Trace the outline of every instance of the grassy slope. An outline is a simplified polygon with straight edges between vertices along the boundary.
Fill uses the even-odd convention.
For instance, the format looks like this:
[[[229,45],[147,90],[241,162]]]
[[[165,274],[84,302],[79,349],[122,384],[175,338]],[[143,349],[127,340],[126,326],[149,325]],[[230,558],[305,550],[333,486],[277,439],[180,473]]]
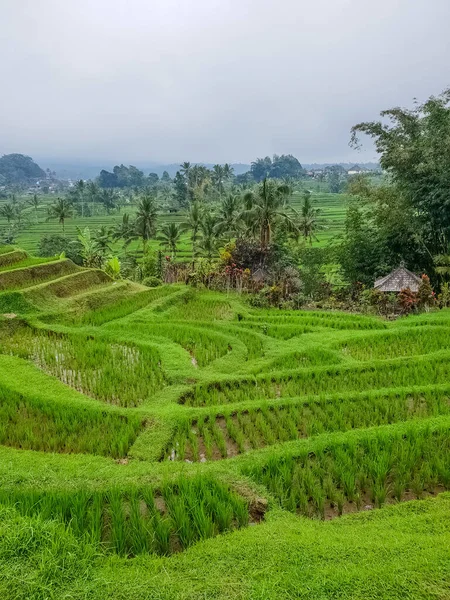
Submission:
[[[11,511],[0,512],[0,589],[5,599],[69,598],[186,600],[211,599],[255,600],[305,598],[323,599],[336,598],[356,600],[369,599],[445,599],[450,595],[450,556],[448,552],[450,541],[450,494],[445,494],[436,499],[408,503],[371,513],[364,513],[329,522],[312,521],[277,511],[263,524],[201,543],[182,554],[167,558],[142,557],[131,561],[115,558],[106,561],[96,557],[93,548],[79,543],[56,522],[19,517]]]

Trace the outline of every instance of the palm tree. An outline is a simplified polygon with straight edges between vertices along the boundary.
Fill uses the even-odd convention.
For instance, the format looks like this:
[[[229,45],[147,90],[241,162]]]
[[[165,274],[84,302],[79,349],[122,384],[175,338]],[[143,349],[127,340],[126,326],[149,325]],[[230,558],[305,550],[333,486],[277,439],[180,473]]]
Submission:
[[[224,177],[227,181],[231,179],[233,177],[234,173],[234,169],[227,163],[226,162],[223,166]]]
[[[154,196],[147,194],[141,198],[137,206],[136,223],[136,232],[143,242],[143,248],[144,254],[146,253],[147,243],[149,239],[155,235],[157,224],[157,213],[158,207]]]
[[[86,189],[85,182],[81,179],[75,183],[74,190],[74,195],[76,199],[76,201],[81,203],[81,216],[84,217],[84,206],[86,193]]]
[[[94,241],[94,248],[97,254],[104,258],[108,253],[111,253],[111,237],[110,232],[107,227],[103,225],[95,232]]]
[[[206,213],[203,217],[200,226],[201,235],[197,250],[197,254],[206,258],[210,261],[212,260],[213,256],[217,254],[221,242],[217,235],[217,217],[211,213]]]
[[[99,197],[100,189],[98,185],[94,182],[93,181],[89,181],[86,185],[86,195],[90,202],[93,203],[97,202]]]
[[[173,222],[169,223],[165,223],[161,228],[160,234],[156,237],[161,243],[162,247],[163,246],[171,252],[172,260],[176,257],[177,250],[177,246],[180,240],[182,233],[182,227]]]
[[[224,190],[224,183],[225,175],[224,166],[217,164],[213,166],[211,178],[214,186],[219,194],[220,199]]]
[[[320,210],[313,207],[309,192],[305,192],[304,197],[303,204],[301,208],[300,221],[299,219],[298,229],[306,240],[309,240],[310,245],[312,245],[313,237],[316,241],[318,239],[315,233],[320,227],[318,221],[318,217],[320,213]]]
[[[110,211],[116,208],[117,194],[114,189],[105,188],[99,191],[98,196],[98,201],[105,207],[107,214],[110,214]]]
[[[191,231],[192,252],[195,257],[196,249],[196,245],[199,231],[202,220],[202,211],[200,203],[196,200],[191,203],[187,216],[187,220],[181,224],[182,231]]]
[[[15,209],[13,205],[9,203],[7,203],[0,208],[0,215],[5,218],[7,219],[8,224],[10,224],[11,220],[13,220],[15,216]]]
[[[112,234],[113,239],[117,241],[117,240],[124,239],[123,247],[125,254],[128,247],[132,240],[136,238],[136,229],[135,224],[131,221],[128,213],[124,213],[122,216],[122,221],[121,221],[115,225]]]
[[[38,216],[39,200],[37,194],[34,194],[33,197],[28,200],[28,204],[34,208],[35,213],[35,217],[36,225],[38,222]]]
[[[188,183],[189,179],[189,175],[191,168],[191,163],[189,162],[183,162],[180,166],[180,171],[183,176],[186,180],[186,183]]]
[[[290,190],[287,186],[266,178],[254,191],[246,193],[244,197],[245,210],[241,214],[242,219],[247,223],[251,233],[259,235],[261,248],[266,249],[270,243],[273,229],[277,223],[285,223],[289,226],[295,227],[287,202]]]
[[[72,206],[68,200],[64,198],[58,198],[55,203],[49,207],[49,214],[48,218],[57,218],[59,223],[62,225],[63,233],[65,235],[65,221],[73,215],[73,211]]]
[[[220,207],[217,219],[216,232],[219,234],[224,234],[232,236],[236,234],[239,226],[241,204],[241,200],[239,196],[234,194],[229,194],[224,198]]]

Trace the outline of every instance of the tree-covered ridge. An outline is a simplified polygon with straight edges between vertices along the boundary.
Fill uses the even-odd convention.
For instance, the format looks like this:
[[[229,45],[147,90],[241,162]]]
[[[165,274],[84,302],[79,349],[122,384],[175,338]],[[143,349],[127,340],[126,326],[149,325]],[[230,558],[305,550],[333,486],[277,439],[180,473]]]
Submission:
[[[0,184],[4,185],[9,184],[20,183],[35,179],[43,178],[47,175],[31,157],[20,154],[10,154],[4,155],[0,158]]]

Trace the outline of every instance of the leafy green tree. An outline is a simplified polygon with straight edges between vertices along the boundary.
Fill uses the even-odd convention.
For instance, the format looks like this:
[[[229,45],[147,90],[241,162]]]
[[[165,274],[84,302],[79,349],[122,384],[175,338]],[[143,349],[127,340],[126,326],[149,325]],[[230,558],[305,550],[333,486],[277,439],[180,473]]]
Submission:
[[[181,226],[173,222],[169,223],[166,223],[162,225],[160,232],[157,238],[160,242],[162,246],[166,248],[171,254],[172,259],[175,259],[177,254],[178,246],[182,234],[182,230]]]
[[[254,191],[246,193],[244,197],[244,202],[247,208],[241,213],[241,217],[247,224],[251,233],[259,235],[260,244],[263,249],[268,247],[271,241],[273,229],[280,223],[284,223],[295,228],[292,209],[291,211],[288,205],[289,189],[286,185],[265,179]]]
[[[65,221],[73,216],[73,209],[71,203],[65,198],[58,198],[54,204],[49,207],[48,218],[56,218],[62,226],[63,234],[65,234]]]
[[[38,256],[47,257],[59,256],[63,254],[72,261],[79,265],[83,264],[83,259],[80,253],[81,249],[80,244],[78,240],[71,240],[61,235],[49,235],[45,236],[42,236],[39,242],[38,249]]]
[[[366,134],[373,139],[380,158],[381,167],[388,173],[392,181],[411,208],[416,232],[427,249],[428,256],[434,256],[445,252],[450,242],[450,218],[448,189],[450,189],[450,88],[437,97],[430,97],[424,104],[416,103],[413,109],[406,109],[398,107],[380,112],[383,120],[356,124],[352,129],[351,143],[358,148],[360,134]]]
[[[142,239],[143,243],[144,255],[146,252],[148,240],[152,238],[156,233],[158,213],[158,208],[156,200],[154,196],[146,193],[140,200],[137,207],[136,220],[136,231],[138,236]]]

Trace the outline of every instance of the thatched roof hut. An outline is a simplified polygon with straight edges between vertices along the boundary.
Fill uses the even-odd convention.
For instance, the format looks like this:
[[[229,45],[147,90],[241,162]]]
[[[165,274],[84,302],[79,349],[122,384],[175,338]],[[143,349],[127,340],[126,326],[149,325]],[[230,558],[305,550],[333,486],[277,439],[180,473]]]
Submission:
[[[404,289],[408,288],[413,292],[417,292],[421,283],[421,278],[401,265],[401,266],[387,275],[376,280],[374,285],[374,289],[384,292],[399,292]]]

